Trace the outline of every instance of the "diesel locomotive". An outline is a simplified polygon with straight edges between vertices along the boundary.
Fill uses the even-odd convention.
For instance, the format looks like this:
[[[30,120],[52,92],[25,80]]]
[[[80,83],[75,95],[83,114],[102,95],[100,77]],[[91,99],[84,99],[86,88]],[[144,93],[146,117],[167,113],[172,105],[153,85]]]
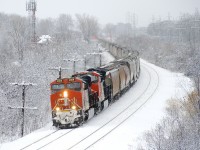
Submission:
[[[51,95],[50,97],[52,113],[53,126],[60,128],[71,128],[80,126],[83,123],[99,113],[110,105],[131,87],[138,80],[140,73],[140,61],[138,52],[131,53],[131,52],[127,55],[120,59],[111,62],[103,66],[95,68],[91,68],[86,71],[76,73],[69,77],[65,78],[59,78],[54,81],[50,84],[51,91]]]

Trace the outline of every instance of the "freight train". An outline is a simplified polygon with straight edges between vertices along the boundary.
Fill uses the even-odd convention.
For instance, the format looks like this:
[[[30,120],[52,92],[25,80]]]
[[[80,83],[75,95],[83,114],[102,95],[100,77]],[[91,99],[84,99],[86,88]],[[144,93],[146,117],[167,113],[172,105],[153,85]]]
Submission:
[[[99,113],[110,105],[131,87],[138,80],[140,73],[140,61],[138,52],[130,53],[122,58],[111,62],[103,66],[95,68],[88,69],[87,71],[77,73],[68,78],[59,78],[50,84],[51,92],[50,100],[51,100],[52,115],[53,125],[59,128],[71,128],[79,126],[91,118]]]

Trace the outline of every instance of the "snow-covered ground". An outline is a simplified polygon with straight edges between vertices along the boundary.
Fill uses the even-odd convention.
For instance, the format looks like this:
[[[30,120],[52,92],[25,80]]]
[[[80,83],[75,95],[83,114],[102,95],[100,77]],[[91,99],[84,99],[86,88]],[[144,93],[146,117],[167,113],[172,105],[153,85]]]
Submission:
[[[189,88],[192,87],[192,82],[181,74],[177,73],[173,73],[164,69],[160,68],[141,59],[141,74],[139,79],[135,85],[115,103],[80,127],[72,130],[73,129],[60,130],[58,131],[49,124],[45,127],[30,134],[18,140],[0,145],[0,150],[16,150],[24,148],[28,150],[43,149],[49,150],[54,149],[65,150],[69,149],[78,150],[88,149],[95,150],[104,150],[108,149],[123,150],[130,149],[134,150],[137,148],[137,144],[141,142],[138,138],[142,136],[143,132],[152,128],[164,115],[166,101],[171,98],[176,97],[180,98],[184,96]],[[113,59],[108,53],[103,54],[108,62]],[[40,141],[37,141],[43,137],[46,137]],[[50,141],[55,141],[50,144],[49,145]],[[50,135],[48,135],[53,132],[56,132]]]

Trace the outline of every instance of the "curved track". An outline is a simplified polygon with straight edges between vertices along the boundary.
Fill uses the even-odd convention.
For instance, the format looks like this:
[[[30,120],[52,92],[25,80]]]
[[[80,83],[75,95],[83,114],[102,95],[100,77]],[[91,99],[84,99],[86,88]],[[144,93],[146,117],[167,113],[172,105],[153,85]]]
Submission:
[[[133,95],[134,99],[123,101],[126,96],[126,94],[121,97],[119,101],[117,101],[97,116],[90,120],[81,127],[76,129],[60,131],[64,133],[62,133],[55,131],[55,134],[53,133],[44,137],[33,143],[23,148],[24,149],[52,149],[56,148],[61,149],[88,149],[97,143],[116,129],[127,120],[137,112],[153,95],[158,87],[159,83],[159,77],[156,71],[152,68],[142,63],[142,69],[141,76],[137,83],[133,86],[134,90],[130,90],[126,93],[136,91]],[[108,113],[107,111],[115,110],[116,107],[119,107],[114,115],[111,112],[107,120],[102,120],[100,116],[106,115],[103,113]],[[136,92],[138,85],[142,86],[143,90]],[[120,107],[120,103],[126,103],[126,107]],[[90,128],[87,127],[90,126]]]
[[[150,77],[149,83],[144,93],[137,98],[138,99],[133,100],[133,102],[121,112],[114,118],[108,122],[107,121],[106,125],[102,126],[84,138],[80,141],[74,144],[74,145],[67,149],[67,150],[74,149],[88,149],[90,148],[108,135],[116,129],[121,125],[133,115],[143,106],[149,101],[156,91],[159,85],[159,77],[156,71],[152,68],[151,68],[157,78],[157,80],[156,84],[152,85],[150,84],[153,79],[155,79],[155,77],[152,77],[152,73],[148,72]],[[108,124],[110,124],[114,119],[118,120],[116,124],[116,120],[115,123],[115,124],[109,127]],[[135,106],[137,101],[141,101],[140,100],[143,102],[136,107]],[[146,90],[150,88],[153,88],[152,92],[148,93],[148,90]],[[144,97],[145,93],[146,95],[144,99]],[[87,144],[87,143],[91,143],[92,144]],[[150,68],[149,65],[148,68]],[[142,101],[141,99],[142,97]],[[100,131],[101,129],[101,133]]]

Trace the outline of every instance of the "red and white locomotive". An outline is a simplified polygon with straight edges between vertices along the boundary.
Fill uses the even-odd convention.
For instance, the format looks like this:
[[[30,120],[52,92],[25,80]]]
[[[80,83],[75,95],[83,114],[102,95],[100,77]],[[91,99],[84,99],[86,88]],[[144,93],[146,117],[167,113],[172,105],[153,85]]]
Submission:
[[[110,105],[116,99],[133,85],[137,80],[139,76],[140,72],[140,66],[139,55],[131,54],[119,60],[111,62],[107,65],[96,68],[88,69],[87,71],[74,74],[69,78],[59,78],[50,84],[51,88],[51,103],[52,113],[53,125],[60,128],[68,128],[75,127],[80,125],[94,116]]]

